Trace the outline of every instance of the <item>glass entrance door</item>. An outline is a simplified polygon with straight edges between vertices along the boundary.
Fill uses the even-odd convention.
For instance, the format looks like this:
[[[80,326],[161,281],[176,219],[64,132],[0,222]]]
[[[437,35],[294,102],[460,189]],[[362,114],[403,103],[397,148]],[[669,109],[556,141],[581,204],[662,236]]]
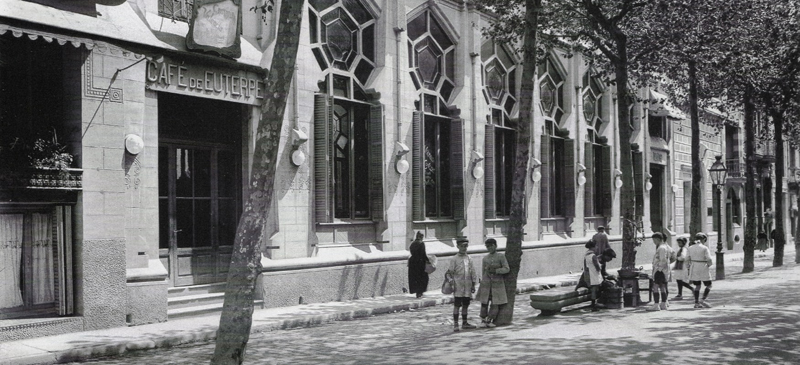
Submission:
[[[162,143],[159,149],[159,193],[160,239],[161,249],[168,251],[167,259],[171,282],[176,286],[191,285],[223,281],[227,273],[237,220],[236,200],[236,163],[233,150],[222,146],[196,144]]]

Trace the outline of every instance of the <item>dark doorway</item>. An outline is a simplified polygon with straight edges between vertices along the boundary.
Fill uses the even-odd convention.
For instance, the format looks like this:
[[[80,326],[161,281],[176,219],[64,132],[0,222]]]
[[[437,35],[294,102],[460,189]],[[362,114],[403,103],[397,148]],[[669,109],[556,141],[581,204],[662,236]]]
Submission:
[[[650,182],[652,186],[650,190],[650,212],[652,231],[665,233],[664,217],[665,181],[664,166],[656,164],[650,164],[650,173],[651,177]]]
[[[160,93],[158,102],[159,128],[159,202],[160,256],[170,273],[170,281],[175,286],[192,285],[224,281],[227,274],[235,232],[240,210],[241,194],[240,142],[243,119],[242,105],[238,104],[164,93]]]

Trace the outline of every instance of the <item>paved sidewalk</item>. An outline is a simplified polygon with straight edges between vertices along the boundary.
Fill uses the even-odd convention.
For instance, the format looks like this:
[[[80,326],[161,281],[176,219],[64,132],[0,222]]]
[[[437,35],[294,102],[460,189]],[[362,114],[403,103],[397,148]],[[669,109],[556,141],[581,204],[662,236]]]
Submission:
[[[219,321],[219,313],[147,325],[82,332],[32,339],[0,343],[0,364],[47,364],[68,362],[121,354],[128,351],[165,347],[194,342],[214,340]],[[309,326],[332,321],[357,318],[452,303],[452,295],[442,295],[438,290],[428,292],[420,300],[409,294],[403,294],[341,302],[317,303],[278,308],[254,310],[252,332],[260,332]],[[518,294],[555,287],[576,285],[579,274],[567,274],[556,276],[519,280]],[[785,262],[793,262],[794,246],[786,245]],[[743,261],[743,253],[726,255],[726,262]],[[764,252],[756,252],[756,259],[772,258],[772,248]],[[607,271],[614,274],[616,269]],[[650,269],[647,264],[644,269]]]

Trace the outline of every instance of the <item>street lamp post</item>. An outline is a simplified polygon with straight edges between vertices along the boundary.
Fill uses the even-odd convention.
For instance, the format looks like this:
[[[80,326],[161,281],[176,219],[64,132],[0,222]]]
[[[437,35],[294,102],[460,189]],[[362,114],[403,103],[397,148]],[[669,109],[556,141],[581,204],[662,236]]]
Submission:
[[[717,192],[718,200],[717,214],[718,222],[718,237],[716,257],[716,280],[721,280],[725,279],[724,266],[724,253],[722,250],[722,217],[721,213],[722,209],[722,190],[725,184],[727,169],[721,160],[722,156],[720,155],[715,156],[716,160],[708,170],[710,174],[713,186]]]

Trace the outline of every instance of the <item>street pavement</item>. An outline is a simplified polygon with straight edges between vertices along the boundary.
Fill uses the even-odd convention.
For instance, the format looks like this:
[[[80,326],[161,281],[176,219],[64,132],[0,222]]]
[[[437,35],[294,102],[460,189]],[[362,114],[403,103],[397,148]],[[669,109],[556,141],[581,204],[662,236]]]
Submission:
[[[335,303],[313,304],[284,308],[255,310],[254,331],[248,346],[246,364],[451,364],[470,363],[493,364],[575,364],[596,363],[619,364],[800,364],[800,266],[794,263],[794,249],[786,251],[784,267],[773,268],[771,251],[757,253],[755,273],[742,274],[741,255],[726,255],[726,280],[714,282],[709,301],[714,307],[707,309],[692,309],[692,300],[674,301],[668,311],[648,312],[642,307],[592,312],[584,304],[571,307],[564,313],[550,317],[539,316],[539,311],[529,307],[527,294],[517,295],[513,324],[509,326],[452,332],[451,297],[429,291],[423,299],[402,295]],[[94,364],[192,364],[209,363],[214,348],[213,337],[219,319],[218,315],[151,325],[82,333],[0,344],[0,363],[7,364],[81,361]],[[520,281],[521,290],[539,289],[543,286],[573,286],[577,275]],[[471,321],[476,324],[479,305],[470,306]],[[676,294],[673,282],[670,297]]]

